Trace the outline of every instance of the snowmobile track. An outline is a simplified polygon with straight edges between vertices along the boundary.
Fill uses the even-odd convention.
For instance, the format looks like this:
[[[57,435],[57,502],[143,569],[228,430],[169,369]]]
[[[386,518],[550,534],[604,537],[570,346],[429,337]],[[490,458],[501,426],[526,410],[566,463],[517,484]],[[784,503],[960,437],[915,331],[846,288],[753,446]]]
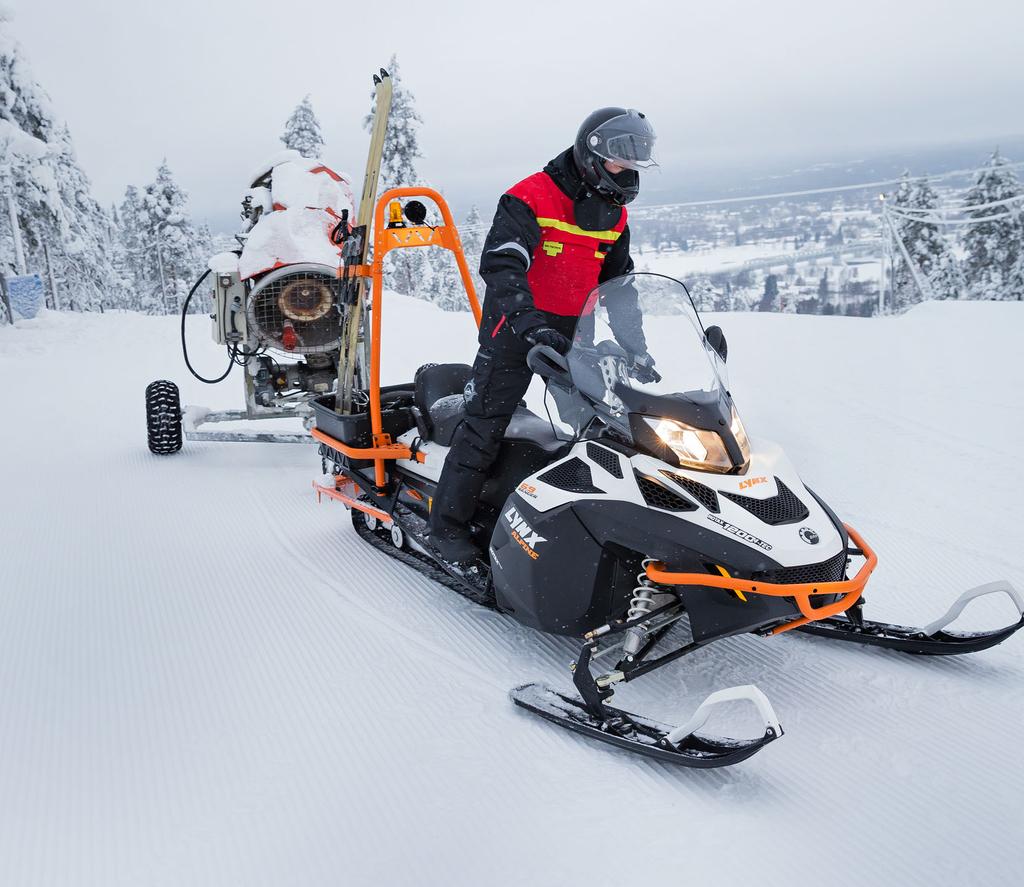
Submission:
[[[430,557],[407,547],[399,549],[392,543],[389,530],[380,528],[370,529],[365,522],[363,513],[352,508],[351,515],[354,529],[361,538],[389,556],[413,568],[419,573],[456,592],[474,603],[492,610],[497,610],[493,592],[487,594],[444,570]]]

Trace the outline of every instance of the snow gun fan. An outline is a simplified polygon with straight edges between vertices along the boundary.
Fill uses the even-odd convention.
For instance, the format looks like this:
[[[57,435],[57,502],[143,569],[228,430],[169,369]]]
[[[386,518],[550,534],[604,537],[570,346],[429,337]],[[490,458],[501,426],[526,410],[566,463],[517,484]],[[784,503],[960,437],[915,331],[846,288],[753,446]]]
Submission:
[[[331,268],[305,264],[285,267],[269,273],[259,280],[249,295],[246,314],[249,330],[265,345],[288,354],[319,354],[339,349],[341,315],[335,274]]]
[[[308,431],[312,424],[311,398],[332,397],[342,371],[349,380],[362,380],[361,349],[366,339],[360,314],[369,224],[361,220],[374,205],[391,89],[390,76],[382,69],[374,78],[376,90],[375,133],[370,148],[358,217],[350,181],[317,159],[305,157],[293,150],[283,151],[251,176],[242,203],[243,226],[235,236],[239,248],[214,255],[182,306],[181,335],[183,357],[191,374],[208,385],[223,381],[236,366],[242,370],[246,409],[214,411],[199,407],[181,408],[178,387],[168,379],[154,382],[146,390],[148,449],[160,455],[179,451],[184,439],[201,440],[313,443]],[[227,367],[218,377],[206,378],[190,362],[185,321],[191,300],[212,274],[212,339],[227,350]],[[269,431],[209,430],[202,425],[260,419],[299,419],[302,424],[291,429]]]

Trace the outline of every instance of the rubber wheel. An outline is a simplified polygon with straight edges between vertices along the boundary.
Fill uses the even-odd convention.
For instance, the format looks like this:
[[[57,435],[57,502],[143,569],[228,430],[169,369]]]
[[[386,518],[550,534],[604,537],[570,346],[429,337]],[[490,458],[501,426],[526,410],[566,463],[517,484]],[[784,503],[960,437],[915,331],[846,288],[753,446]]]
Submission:
[[[183,442],[179,388],[172,382],[167,380],[157,380],[148,385],[145,392],[146,402],[147,436],[148,447],[152,453],[163,455],[176,453],[181,450]]]

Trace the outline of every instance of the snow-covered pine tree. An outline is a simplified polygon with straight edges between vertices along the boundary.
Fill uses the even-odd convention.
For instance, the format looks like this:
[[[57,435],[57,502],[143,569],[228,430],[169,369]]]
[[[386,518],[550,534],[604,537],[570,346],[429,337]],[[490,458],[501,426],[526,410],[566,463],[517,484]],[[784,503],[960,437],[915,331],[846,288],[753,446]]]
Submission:
[[[431,248],[427,251],[427,260],[431,273],[429,293],[429,300],[445,311],[460,311],[469,310],[468,301],[454,255],[447,249]]]
[[[280,139],[286,147],[297,151],[304,157],[311,159],[322,158],[324,151],[325,143],[323,138],[319,121],[314,112],[308,93],[294,110],[286,122],[283,134]]]
[[[200,247],[198,236],[189,216],[187,195],[177,184],[165,159],[157,170],[156,180],[145,187],[140,201],[139,228],[143,250],[140,258],[148,288],[142,295],[141,309],[150,313],[178,312],[186,294],[208,258]],[[197,300],[193,306],[193,311],[204,310]]]
[[[964,275],[971,298],[1000,300],[1021,299],[1024,295],[1024,225],[1023,210],[1018,203],[968,212],[969,217],[989,219],[967,226],[963,239],[965,254]],[[966,207],[981,206],[1019,196],[1022,188],[1012,170],[997,149],[977,177],[974,185],[968,192],[964,201]]]
[[[414,95],[403,83],[397,56],[392,55],[388,68],[392,80],[393,96],[383,149],[380,191],[395,187],[409,187],[420,183],[415,161],[422,156],[419,147],[418,130],[423,121],[416,108]],[[388,270],[388,285],[397,292],[430,300],[435,288],[430,285],[431,263],[422,249],[393,250],[387,258]],[[376,107],[375,100],[364,122],[364,128],[371,131]]]
[[[693,282],[689,287],[691,299],[699,313],[714,311],[720,296],[708,277],[702,277]]]
[[[893,242],[892,249],[892,277],[893,307],[899,311],[903,310],[923,300],[917,287],[913,273],[897,243]],[[900,210],[913,210],[914,189],[909,170],[905,170],[893,199],[893,205]],[[892,217],[890,221],[895,232],[906,247],[909,254],[913,257],[912,247],[914,232],[918,223],[909,221],[900,217]]]
[[[123,306],[125,294],[120,285],[120,278],[115,269],[109,236],[110,217],[92,196],[90,181],[78,164],[70,133],[66,126],[62,126],[59,137],[59,147],[54,162],[63,213],[60,238],[49,244],[54,271],[80,309],[92,310]]]
[[[155,310],[155,304],[148,304],[154,288],[153,284],[147,276],[148,265],[144,255],[148,248],[143,233],[144,218],[141,196],[137,187],[130,184],[126,189],[124,198],[118,212],[118,233],[119,252],[124,258],[124,265],[119,269],[123,286],[128,290],[124,306],[130,310],[143,311],[149,308]]]
[[[77,163],[69,131],[54,112],[49,98],[33,76],[19,44],[11,37],[9,17],[0,6],[0,199],[0,238],[6,271],[39,273],[47,289],[51,288],[46,255],[54,267],[54,276],[65,290],[60,295],[61,306],[87,309],[100,308],[115,301],[116,277],[104,239],[109,219],[90,194],[89,181]],[[47,292],[47,299],[52,303],[53,293]]]
[[[486,226],[482,220],[476,204],[472,205],[460,230],[460,237],[478,299],[483,301],[485,285],[479,273],[480,264],[486,233]]]
[[[959,299],[963,290],[963,280],[961,271],[951,245],[944,236],[939,224],[923,221],[912,224],[913,247],[912,256],[927,279],[931,295],[937,299]],[[915,185],[912,196],[912,206],[917,210],[937,211],[940,203],[939,196],[926,178],[921,178]]]
[[[778,277],[774,274],[769,273],[765,278],[763,294],[759,303],[757,310],[761,312],[774,311],[779,310],[779,298]]]

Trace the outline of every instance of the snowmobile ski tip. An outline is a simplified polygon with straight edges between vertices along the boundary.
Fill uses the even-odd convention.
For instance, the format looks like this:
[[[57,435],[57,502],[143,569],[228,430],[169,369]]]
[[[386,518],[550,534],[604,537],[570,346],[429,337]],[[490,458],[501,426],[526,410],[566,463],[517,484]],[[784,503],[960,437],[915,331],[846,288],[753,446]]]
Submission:
[[[808,624],[796,630],[809,634],[866,645],[878,646],[917,655],[953,655],[978,652],[999,644],[1024,627],[1024,598],[1009,582],[1001,580],[976,587],[961,594],[942,617],[923,627],[910,627],[862,619],[850,619],[843,616],[832,617]],[[945,631],[946,627],[960,615],[971,600],[997,593],[1005,593],[1015,605],[1019,616],[1017,621],[1003,628],[980,632],[965,632]]]

